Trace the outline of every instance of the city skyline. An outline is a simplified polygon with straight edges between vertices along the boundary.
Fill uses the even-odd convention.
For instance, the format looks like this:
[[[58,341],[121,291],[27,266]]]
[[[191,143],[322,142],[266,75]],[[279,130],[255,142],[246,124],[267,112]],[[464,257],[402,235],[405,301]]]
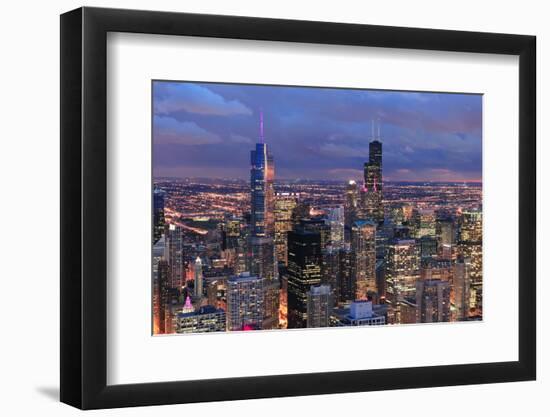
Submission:
[[[153,177],[192,178],[232,178],[246,180],[249,173],[241,168],[247,164],[246,154],[250,146],[260,141],[260,112],[264,113],[264,139],[273,153],[278,155],[278,180],[306,179],[315,180],[362,179],[361,163],[368,155],[368,143],[375,136],[381,136],[385,149],[384,181],[434,182],[482,182],[481,157],[481,113],[482,95],[297,87],[154,81],[153,86]],[[305,153],[311,157],[306,160],[300,157]]]
[[[220,166],[212,163],[207,151],[195,156],[204,166],[207,181],[193,181],[155,177],[152,192],[152,236],[153,334],[222,332],[352,326],[370,326],[482,320],[483,302],[482,257],[482,183],[448,182],[391,183],[385,180],[387,171],[386,153],[392,154],[392,147],[387,148],[380,120],[371,120],[370,136],[362,145],[358,163],[346,165],[346,179],[307,181],[298,178],[277,182],[281,165],[295,157],[295,167],[320,173],[324,170],[309,165],[317,156],[306,152],[294,155],[291,149],[277,150],[266,141],[264,110],[257,113],[257,140],[251,143],[239,142],[239,153],[226,154],[222,169],[238,162],[240,171],[248,172],[248,181],[216,180],[211,176]],[[160,99],[153,106],[156,111],[167,112],[179,109],[201,113],[213,111],[191,94],[179,104]],[[247,113],[241,102],[224,102],[226,113],[222,113],[219,98],[210,97],[221,115]],[[187,135],[188,146],[199,146],[197,136]],[[426,161],[419,157],[419,166],[425,169]],[[170,136],[160,136],[161,145]],[[182,136],[173,135],[171,141],[180,140]],[[347,160],[336,155],[335,159],[342,163]],[[154,131],[153,144],[160,138]]]

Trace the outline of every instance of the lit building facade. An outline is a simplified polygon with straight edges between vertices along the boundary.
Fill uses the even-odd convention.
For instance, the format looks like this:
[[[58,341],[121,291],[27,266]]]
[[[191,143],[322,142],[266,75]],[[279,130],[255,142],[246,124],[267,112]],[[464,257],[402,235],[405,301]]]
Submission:
[[[438,241],[439,245],[451,245],[455,243],[454,230],[454,223],[452,219],[448,218],[443,218],[445,219],[440,219],[436,220],[436,234]]]
[[[483,276],[482,253],[483,244],[482,239],[482,214],[480,210],[470,210],[462,212],[460,219],[460,228],[458,248],[458,254],[464,258],[469,258],[470,262],[470,288],[471,296],[470,307],[475,310],[475,314],[482,315],[482,280]]]
[[[460,220],[460,241],[465,242],[482,242],[482,215],[481,211],[477,210],[468,210],[463,212],[462,212]]]
[[[417,323],[449,322],[451,317],[450,310],[450,283],[446,281],[436,280],[417,280],[416,286]]]
[[[436,237],[436,215],[434,210],[429,208],[421,208],[416,211],[416,237],[420,238],[428,236],[431,237]]]
[[[262,323],[262,329],[266,330],[279,328],[280,298],[281,286],[278,279],[274,279],[270,280],[264,279],[264,319]]]
[[[343,249],[345,241],[344,239],[345,235],[345,212],[343,206],[339,206],[337,207],[333,207],[328,209],[327,218],[327,223],[329,227],[330,231],[330,244],[333,249]]]
[[[396,239],[389,242],[387,248],[385,276],[386,284],[386,298],[393,308],[393,321],[399,323],[399,301],[406,297],[414,296],[416,288],[416,283],[419,277],[420,267],[420,255],[418,246],[414,239]]]
[[[350,180],[347,185],[345,193],[344,209],[345,217],[345,226],[350,228],[357,217],[358,203],[358,187],[356,181]]]
[[[328,285],[321,285],[317,286],[312,286],[307,293],[307,328],[320,327],[328,327],[330,323],[330,318],[333,304],[331,287]]]
[[[426,280],[437,279],[450,282],[452,280],[453,272],[452,262],[445,259],[441,259],[429,258],[422,260],[421,264],[420,279]]]
[[[171,282],[170,286],[173,288],[180,288],[184,285],[185,279],[184,254],[183,247],[183,236],[181,227],[173,224],[170,224],[167,229],[166,238],[166,245],[165,258],[170,266],[170,276]]]
[[[222,234],[222,249],[235,249],[239,248],[241,235],[242,220],[237,218],[229,218],[223,223]]]
[[[413,324],[417,323],[417,310],[416,299],[404,299],[399,302],[399,324]]]
[[[203,273],[202,262],[200,258],[201,257],[197,257],[194,264],[194,293],[195,297],[200,298],[203,296]]]
[[[257,276],[251,275],[248,273],[243,273],[238,275],[230,277],[227,281],[227,330],[230,331],[261,329],[264,319],[264,280]]]
[[[287,255],[287,233],[292,230],[293,224],[293,213],[296,208],[297,204],[298,195],[294,193],[277,193],[275,196],[274,221],[274,234],[275,248],[277,261],[282,263],[286,266],[288,262]]]
[[[361,300],[367,299],[367,291],[377,291],[376,284],[376,224],[371,221],[359,220],[352,225],[351,240],[351,247],[353,255],[352,268],[352,274],[355,285],[355,300]]]
[[[454,303],[456,314],[456,320],[465,320],[469,317],[470,303],[470,269],[471,267],[469,258],[459,257],[453,267],[453,286],[452,299]]]
[[[226,312],[209,305],[201,307],[195,312],[178,313],[176,317],[176,332],[181,334],[190,333],[222,332],[226,331]]]
[[[248,245],[246,233],[247,229],[244,225],[244,220],[241,218],[233,217],[226,219],[222,226],[222,250],[221,255],[226,260],[226,264],[233,269],[235,273],[245,272],[247,269],[247,255]]]

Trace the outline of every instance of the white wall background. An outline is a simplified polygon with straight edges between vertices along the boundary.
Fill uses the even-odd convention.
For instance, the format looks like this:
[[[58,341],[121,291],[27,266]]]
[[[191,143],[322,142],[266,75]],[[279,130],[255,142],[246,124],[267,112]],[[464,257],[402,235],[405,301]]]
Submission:
[[[61,0],[54,2],[4,2],[2,9],[1,30],[0,101],[0,176],[2,195],[0,207],[0,305],[2,321],[0,352],[0,409],[4,415],[75,415],[78,411],[58,402],[59,278],[59,14],[82,5],[79,1]],[[533,0],[513,1],[487,1],[465,0],[458,2],[407,0],[378,2],[328,1],[299,1],[209,0],[193,1],[145,0],[99,1],[88,0],[85,5],[316,20],[530,34],[538,36],[538,161],[539,259],[545,257],[550,249],[550,221],[540,213],[550,210],[549,192],[543,189],[550,179],[550,167],[542,165],[550,150],[542,138],[550,134],[548,122],[543,117],[550,95],[550,84],[543,73],[550,74],[550,27],[547,23],[545,2]],[[232,416],[263,415],[291,416],[301,412],[312,412],[318,415],[381,414],[391,415],[404,413],[410,416],[519,415],[543,415],[548,408],[546,396],[550,386],[550,367],[547,355],[550,342],[549,314],[542,304],[543,295],[550,291],[550,284],[539,267],[538,381],[534,382],[291,398],[100,411],[93,415],[173,415],[177,413]]]

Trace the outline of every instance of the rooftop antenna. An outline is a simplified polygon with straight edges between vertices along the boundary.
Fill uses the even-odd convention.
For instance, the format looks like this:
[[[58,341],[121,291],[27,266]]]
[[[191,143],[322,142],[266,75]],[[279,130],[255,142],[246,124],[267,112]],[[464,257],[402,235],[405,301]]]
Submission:
[[[371,119],[371,137],[374,141],[375,136],[374,135],[374,119]]]
[[[260,139],[261,143],[263,143],[265,142],[264,137],[264,133],[263,116],[263,111],[264,110],[260,109]]]
[[[381,123],[380,122],[380,118],[378,118],[378,140],[380,140],[380,127]]]

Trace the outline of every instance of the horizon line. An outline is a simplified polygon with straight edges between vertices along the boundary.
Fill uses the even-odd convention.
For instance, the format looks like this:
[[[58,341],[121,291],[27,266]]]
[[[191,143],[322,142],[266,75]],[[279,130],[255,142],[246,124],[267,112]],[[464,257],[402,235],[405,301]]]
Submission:
[[[400,182],[419,183],[483,183],[482,179],[467,180],[463,179],[441,180],[421,180],[399,179],[387,179],[382,181],[382,183]],[[237,180],[245,182],[249,182],[247,178],[229,177],[212,177],[190,176],[183,177],[181,176],[154,176],[152,181],[163,179],[198,179],[221,180]],[[319,179],[294,177],[296,178],[280,178],[274,179],[274,182],[279,181],[294,181],[298,180],[313,181],[318,181],[345,182],[352,180],[357,181],[353,178],[341,179],[333,179],[325,178]]]

